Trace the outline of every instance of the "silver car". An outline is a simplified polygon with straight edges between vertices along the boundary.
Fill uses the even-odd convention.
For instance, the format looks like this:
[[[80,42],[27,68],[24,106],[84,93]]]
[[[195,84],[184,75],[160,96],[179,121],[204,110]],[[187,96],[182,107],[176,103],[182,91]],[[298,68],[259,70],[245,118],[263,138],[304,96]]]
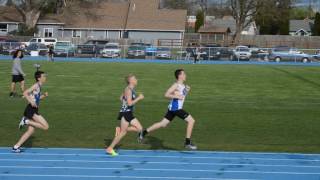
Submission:
[[[251,51],[250,50],[247,46],[238,46],[233,50],[233,54],[231,59],[234,60],[244,60],[249,61],[252,55]]]
[[[276,62],[287,61],[302,62],[306,63],[307,62],[311,62],[312,60],[312,56],[304,53],[294,48],[284,47],[286,46],[282,46],[280,47],[276,47],[272,49],[268,59]]]

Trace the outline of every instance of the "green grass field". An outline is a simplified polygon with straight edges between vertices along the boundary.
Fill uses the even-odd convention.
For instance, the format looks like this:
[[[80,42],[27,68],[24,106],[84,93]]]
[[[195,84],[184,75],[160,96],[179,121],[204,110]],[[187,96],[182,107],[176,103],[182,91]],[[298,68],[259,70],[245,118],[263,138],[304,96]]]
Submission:
[[[193,137],[200,150],[292,152],[320,153],[320,67],[272,66],[250,65],[182,65],[129,63],[100,63],[60,62],[56,63],[38,62],[42,65],[42,69],[48,73],[48,82],[43,88],[50,93],[48,99],[42,101],[40,112],[48,121],[50,125],[49,131],[45,132],[38,130],[26,145],[36,147],[80,147],[101,148],[113,138],[114,128],[118,122],[116,118],[120,107],[119,95],[124,87],[124,76],[130,73],[136,74],[139,80],[137,91],[144,93],[145,99],[136,106],[136,116],[142,123],[146,127],[161,119],[166,111],[168,100],[162,96],[173,81],[173,71],[177,68],[184,68],[188,75],[188,83],[192,89],[185,103],[185,110],[189,111],[197,121]],[[20,98],[8,98],[9,90],[11,65],[11,61],[0,61],[0,146],[12,146],[19,137],[23,131],[17,129],[18,124],[27,102]],[[185,135],[185,123],[176,118],[169,127],[152,133],[146,140],[145,144],[137,144],[136,139],[136,134],[130,134],[121,142],[121,148],[130,149],[182,149]],[[22,63],[27,75],[27,86],[33,84],[34,62],[29,61]]]

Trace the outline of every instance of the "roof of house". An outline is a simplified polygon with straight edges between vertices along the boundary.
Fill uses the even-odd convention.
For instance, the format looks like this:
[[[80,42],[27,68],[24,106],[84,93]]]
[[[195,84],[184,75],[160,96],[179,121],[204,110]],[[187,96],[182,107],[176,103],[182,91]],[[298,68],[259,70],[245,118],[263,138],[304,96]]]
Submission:
[[[308,32],[311,32],[312,30],[312,28],[314,24],[314,20],[306,19],[304,20],[290,20],[290,24],[289,31],[292,32],[296,32],[302,29]]]
[[[1,6],[0,7],[0,22],[13,22],[11,23],[23,22],[23,19],[19,12],[13,7]]]
[[[130,0],[127,2],[113,2],[103,1],[99,4],[89,3],[71,7],[59,15],[46,15],[39,20],[38,24],[45,24],[60,23],[64,24],[64,28],[77,29],[75,28],[84,29],[104,29],[125,30],[123,29],[132,30],[140,30],[163,31],[184,31],[186,22],[187,12],[186,10],[159,9],[159,0]],[[3,15],[0,8],[0,23],[4,18],[8,21],[23,21],[14,8],[11,8],[8,12],[8,14],[16,14],[15,16]]]
[[[200,33],[212,33],[221,34],[230,33],[231,31],[229,27],[225,27],[211,26],[201,26],[199,30],[197,31]]]
[[[102,2],[99,4],[93,4],[89,7],[72,7],[69,11],[65,11],[62,15],[61,21],[65,22],[65,28],[78,28],[101,29],[124,29],[129,3],[118,3],[106,2]]]
[[[230,28],[230,29],[233,34],[236,30],[236,20],[232,18],[233,19],[229,18],[225,18],[221,19],[216,19],[212,21],[211,25],[213,26],[226,28]],[[248,31],[250,27],[250,25],[245,28],[244,27],[244,31]]]
[[[159,0],[131,0],[128,18],[126,29],[133,30],[137,29],[158,30],[180,31],[184,31],[186,23],[187,15],[187,10],[159,9]]]

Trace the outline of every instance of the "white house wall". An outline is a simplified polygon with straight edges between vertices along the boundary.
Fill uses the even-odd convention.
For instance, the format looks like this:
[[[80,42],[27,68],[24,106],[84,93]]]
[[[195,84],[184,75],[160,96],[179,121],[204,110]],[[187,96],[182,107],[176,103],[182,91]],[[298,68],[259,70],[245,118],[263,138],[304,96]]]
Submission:
[[[63,26],[59,25],[37,25],[38,31],[38,36],[41,37],[45,37],[45,34],[44,33],[46,28],[51,28],[53,29],[53,33],[52,37],[55,38],[60,38],[61,36],[61,34],[58,29],[59,29]]]

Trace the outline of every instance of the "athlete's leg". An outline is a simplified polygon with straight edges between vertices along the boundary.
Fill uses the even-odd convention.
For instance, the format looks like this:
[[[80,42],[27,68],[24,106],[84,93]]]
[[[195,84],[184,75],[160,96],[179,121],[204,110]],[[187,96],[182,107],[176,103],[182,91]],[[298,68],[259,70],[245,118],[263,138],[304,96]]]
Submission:
[[[25,91],[25,81],[21,81],[20,84],[20,86],[22,93]]]
[[[164,128],[167,127],[170,122],[168,119],[164,118],[162,120],[154,124],[145,130],[148,132],[148,133],[156,130],[160,128]]]
[[[192,143],[191,140],[192,133],[195,122],[195,121],[191,115],[190,115],[186,118],[185,119],[185,120],[187,123],[186,137],[185,142],[185,148],[189,149],[190,150],[196,150],[197,148],[197,146]]]
[[[23,143],[34,133],[35,129],[34,127],[30,126],[29,125],[27,131],[23,134],[19,140],[14,146],[14,148],[18,148],[22,146]]]
[[[125,117],[122,117],[121,122],[121,127],[120,127],[121,129],[120,134],[114,138],[112,142],[109,146],[108,149],[114,149],[115,146],[120,142],[122,138],[126,135],[128,126],[129,126],[129,122],[128,122],[123,118]]]
[[[137,126],[131,125],[130,125],[127,130],[129,132],[139,132],[139,128],[135,127]]]
[[[141,124],[138,119],[134,118],[136,119],[133,119],[130,123],[130,127],[127,129],[132,128],[130,129],[136,132],[141,132],[143,128]]]
[[[33,120],[29,121],[27,124],[43,130],[48,130],[49,128],[49,126],[46,120],[40,115],[35,114],[33,117]]]
[[[189,115],[185,120],[187,123],[186,138],[189,138],[190,139],[192,135],[193,129],[195,122],[195,121],[191,115]]]
[[[16,83],[14,82],[12,82],[11,84],[10,91],[11,89],[11,93],[15,93],[16,92],[16,88],[14,87],[16,87]]]

